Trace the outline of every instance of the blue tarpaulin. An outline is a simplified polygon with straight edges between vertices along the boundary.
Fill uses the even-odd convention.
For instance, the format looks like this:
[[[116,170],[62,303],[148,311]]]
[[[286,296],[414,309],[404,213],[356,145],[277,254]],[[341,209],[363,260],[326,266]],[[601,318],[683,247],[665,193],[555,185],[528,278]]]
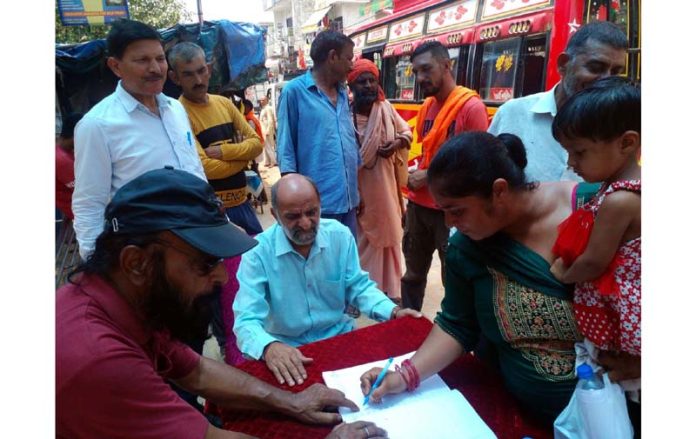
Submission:
[[[166,51],[179,42],[186,41],[195,42],[203,48],[206,54],[206,59],[212,66],[212,73],[209,86],[210,93],[218,93],[223,90],[242,90],[247,87],[267,80],[267,71],[265,67],[265,29],[251,23],[233,22],[226,20],[204,21],[202,26],[195,24],[178,25],[159,31]],[[74,111],[86,112],[95,104],[114,90],[118,79],[106,65],[106,41],[102,39],[74,45],[56,45],[56,83],[58,99],[63,113]],[[164,92],[173,97],[178,97],[180,89],[168,80]]]

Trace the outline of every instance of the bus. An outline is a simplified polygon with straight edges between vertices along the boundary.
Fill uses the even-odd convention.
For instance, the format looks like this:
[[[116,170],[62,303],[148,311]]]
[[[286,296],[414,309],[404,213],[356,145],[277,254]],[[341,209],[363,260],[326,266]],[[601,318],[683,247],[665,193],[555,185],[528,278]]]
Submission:
[[[349,34],[354,43],[355,58],[369,58],[378,66],[385,95],[411,127],[415,127],[415,119],[423,101],[423,95],[411,70],[410,55],[421,44],[435,39],[448,48],[457,84],[476,90],[486,105],[491,119],[498,106],[507,100],[551,89],[560,79],[556,62],[558,55],[564,50],[569,38],[582,24],[598,20],[611,21],[620,26],[628,37],[629,45],[626,74],[635,80],[640,81],[640,0],[425,0],[394,0],[394,14],[360,26]],[[413,141],[410,158],[420,155],[420,145]]]

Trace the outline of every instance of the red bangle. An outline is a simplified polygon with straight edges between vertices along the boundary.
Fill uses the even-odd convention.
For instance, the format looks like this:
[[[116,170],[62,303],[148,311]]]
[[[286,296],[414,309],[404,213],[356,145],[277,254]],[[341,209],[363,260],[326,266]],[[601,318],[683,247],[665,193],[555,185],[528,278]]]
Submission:
[[[398,365],[396,365],[395,368],[395,370],[399,373],[407,387],[407,391],[408,390],[409,384],[409,378],[406,371]]]
[[[407,389],[407,391],[412,391],[414,387],[413,388],[414,378],[415,378],[412,373],[408,367],[402,363],[402,367],[401,370],[403,371],[403,375],[406,379]]]
[[[420,378],[419,374],[417,370],[410,359],[402,361],[402,367],[406,369],[410,375],[411,379],[409,383],[409,391],[415,390],[420,384]]]

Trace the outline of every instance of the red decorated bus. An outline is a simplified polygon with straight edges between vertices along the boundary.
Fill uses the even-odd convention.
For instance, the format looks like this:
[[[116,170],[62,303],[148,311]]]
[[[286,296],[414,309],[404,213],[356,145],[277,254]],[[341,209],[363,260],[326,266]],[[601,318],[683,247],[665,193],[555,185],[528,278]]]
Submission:
[[[349,33],[355,44],[355,56],[373,60],[380,69],[382,86],[388,99],[411,126],[415,126],[415,118],[424,98],[412,72],[409,56],[420,44],[435,39],[447,47],[453,64],[456,82],[477,91],[487,105],[491,118],[498,106],[509,99],[549,90],[559,81],[556,62],[558,56],[564,49],[570,36],[584,23],[597,20],[609,20],[621,26],[630,41],[626,73],[635,80],[640,80],[640,0],[425,0],[393,0],[394,10],[393,14],[361,26]],[[415,144],[410,153],[412,157],[420,154],[420,145]]]

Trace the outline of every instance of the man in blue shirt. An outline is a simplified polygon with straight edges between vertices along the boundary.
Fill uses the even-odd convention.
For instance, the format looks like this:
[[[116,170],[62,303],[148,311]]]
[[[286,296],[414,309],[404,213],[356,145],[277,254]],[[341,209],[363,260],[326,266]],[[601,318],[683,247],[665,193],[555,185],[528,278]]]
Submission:
[[[311,362],[311,358],[304,357],[296,346],[327,338],[350,331],[354,328],[354,319],[345,314],[346,306],[352,305],[374,320],[382,321],[407,315],[421,317],[420,313],[410,309],[401,309],[386,296],[360,267],[356,243],[347,228],[333,219],[320,219],[320,198],[317,188],[311,180],[301,175],[293,174],[282,177],[272,188],[272,214],[278,222],[256,237],[260,244],[243,256],[238,273],[239,289],[233,305],[235,317],[234,330],[239,348],[244,354],[256,359],[263,359],[281,384],[301,384],[307,376],[304,365]]]
[[[299,173],[313,179],[321,195],[322,218],[336,219],[348,227],[356,237],[356,209],[359,203],[357,172],[360,161],[359,149],[351,116],[345,82],[348,72],[352,69],[353,41],[343,34],[333,31],[325,31],[318,34],[311,46],[310,54],[315,66],[304,75],[289,82],[283,90],[279,102],[277,147],[279,168],[282,175],[290,173]]]

